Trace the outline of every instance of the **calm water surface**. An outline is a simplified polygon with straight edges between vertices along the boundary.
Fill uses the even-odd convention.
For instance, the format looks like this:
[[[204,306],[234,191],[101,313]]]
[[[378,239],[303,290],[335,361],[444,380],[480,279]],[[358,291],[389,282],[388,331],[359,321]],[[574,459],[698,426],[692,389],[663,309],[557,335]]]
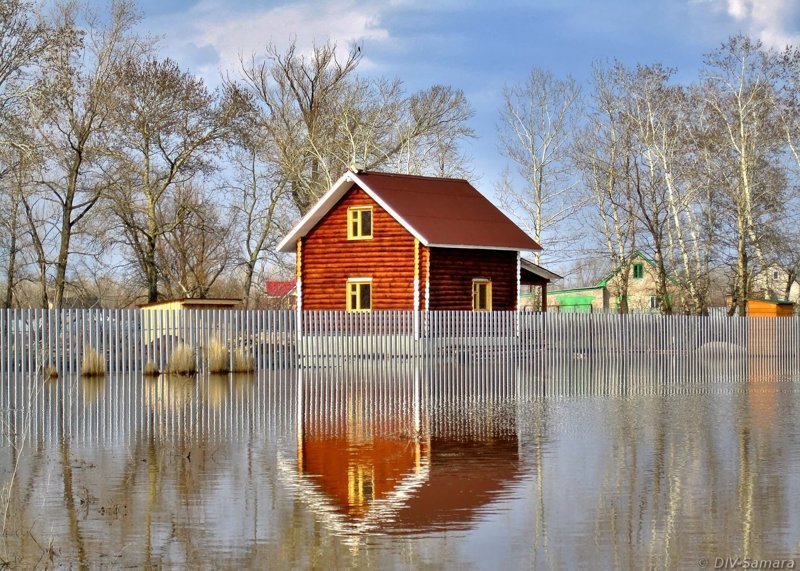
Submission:
[[[347,367],[293,371],[266,371],[254,376],[143,379],[140,375],[117,375],[98,380],[8,377],[0,394],[4,439],[0,454],[1,482],[11,484],[0,556],[13,567],[50,566],[209,568],[387,568],[698,569],[700,559],[736,557],[800,560],[800,387],[793,364],[668,359],[628,362],[587,361],[565,354],[526,368],[489,360],[479,363],[362,361]]]

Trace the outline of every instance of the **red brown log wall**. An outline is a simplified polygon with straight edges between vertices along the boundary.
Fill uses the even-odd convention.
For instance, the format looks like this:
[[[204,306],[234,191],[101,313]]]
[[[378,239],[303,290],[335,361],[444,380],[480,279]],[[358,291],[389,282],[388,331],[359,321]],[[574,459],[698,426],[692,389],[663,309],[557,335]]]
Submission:
[[[430,310],[472,310],[472,280],[478,278],[490,279],[492,283],[492,310],[516,310],[517,294],[517,252],[474,249],[440,248],[430,248]]]
[[[302,280],[302,310],[346,310],[346,286],[348,278],[372,277],[372,310],[413,310],[414,250],[415,238],[362,190],[355,185],[303,239],[300,273]],[[350,206],[373,206],[373,238],[366,240],[347,240],[347,211]],[[424,281],[420,286],[421,300],[424,296]]]

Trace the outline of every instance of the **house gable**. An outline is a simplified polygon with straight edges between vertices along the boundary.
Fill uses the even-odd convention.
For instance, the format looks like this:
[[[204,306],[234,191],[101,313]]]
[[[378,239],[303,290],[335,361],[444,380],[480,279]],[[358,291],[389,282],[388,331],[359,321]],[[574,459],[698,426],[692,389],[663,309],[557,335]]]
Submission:
[[[357,186],[351,186],[341,198],[315,225],[302,240],[302,261],[300,269],[302,284],[302,308],[306,310],[318,310],[322,309],[345,310],[348,279],[372,279],[372,309],[413,309],[414,295],[414,284],[415,238],[368,194]],[[373,238],[358,240],[348,239],[348,208],[372,206]]]
[[[470,184],[466,180],[371,172],[355,172],[349,171],[336,182],[278,245],[277,250],[288,253],[294,251],[296,243],[315,228],[344,195],[355,186],[359,188],[424,246],[515,251],[542,249],[539,245]]]
[[[627,287],[627,301],[629,309],[644,311],[657,309],[659,303],[658,298],[658,270],[654,261],[640,251],[635,251],[629,272]],[[618,267],[598,284],[608,290],[609,308],[616,309],[620,302],[620,296],[623,290],[622,272],[626,266],[623,264]],[[671,305],[675,305],[678,292],[676,279],[667,275],[667,292]],[[637,265],[641,267],[637,276]]]

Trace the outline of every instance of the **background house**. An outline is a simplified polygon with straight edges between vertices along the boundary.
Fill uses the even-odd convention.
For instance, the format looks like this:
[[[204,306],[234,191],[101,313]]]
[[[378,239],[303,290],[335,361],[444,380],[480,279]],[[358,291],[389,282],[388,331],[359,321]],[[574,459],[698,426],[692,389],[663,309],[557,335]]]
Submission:
[[[305,310],[481,310],[517,310],[522,285],[547,286],[550,272],[523,266],[520,252],[540,250],[540,246],[465,180],[372,172],[349,172],[342,176],[277,246],[281,252],[296,252],[298,308]]]
[[[628,308],[629,312],[658,312],[660,307],[657,284],[657,269],[653,260],[641,252],[636,250],[631,259],[627,285],[627,294],[624,290],[624,276],[625,264],[620,265],[608,274],[594,286],[567,289],[547,292],[548,310],[564,312],[593,312],[618,310],[623,294],[627,297]],[[669,278],[668,291],[673,309],[679,301],[677,286],[673,278]]]
[[[291,309],[295,307],[296,301],[296,279],[286,280],[278,280],[268,279],[265,283],[265,304],[268,309]]]
[[[755,274],[753,277],[751,288],[751,297],[761,299],[787,301],[797,304],[800,299],[800,285],[795,274],[789,272],[787,269],[776,264],[772,264],[763,270]]]

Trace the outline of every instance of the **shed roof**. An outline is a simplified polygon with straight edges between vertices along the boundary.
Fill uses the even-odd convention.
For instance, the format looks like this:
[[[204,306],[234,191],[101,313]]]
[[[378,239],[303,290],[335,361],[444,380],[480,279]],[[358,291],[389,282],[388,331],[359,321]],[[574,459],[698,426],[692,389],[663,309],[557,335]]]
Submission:
[[[342,176],[277,246],[280,251],[291,252],[299,239],[307,234],[338,202],[355,184],[364,191],[423,244],[427,246],[508,250],[541,250],[540,246],[466,180],[386,173],[349,171]]]
[[[235,298],[171,298],[159,301],[140,304],[137,306],[142,309],[157,309],[161,306],[179,303],[184,309],[210,307],[215,308],[225,307],[233,308],[241,303],[241,299]]]
[[[265,287],[266,296],[280,298],[285,297],[294,291],[296,284],[296,278],[291,280],[267,280]]]
[[[523,276],[523,282],[525,277],[527,271],[529,279],[530,278],[548,283],[562,279],[564,277],[551,271],[524,258],[520,258],[520,263],[521,269]]]

